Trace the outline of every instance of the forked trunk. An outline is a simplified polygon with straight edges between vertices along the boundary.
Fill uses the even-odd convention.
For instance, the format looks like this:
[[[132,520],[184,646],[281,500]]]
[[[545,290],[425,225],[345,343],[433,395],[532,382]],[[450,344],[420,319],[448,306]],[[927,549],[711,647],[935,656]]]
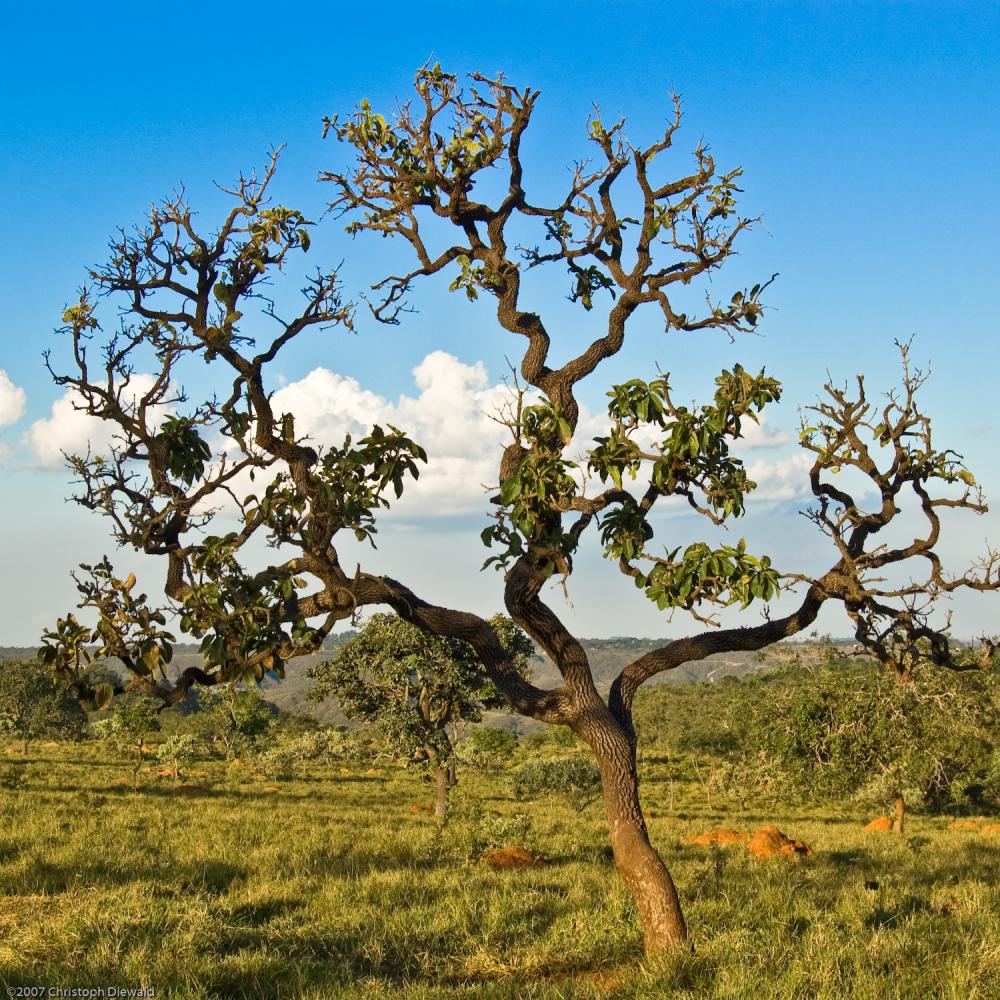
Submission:
[[[450,787],[449,768],[446,766],[436,768],[434,773],[435,777],[436,793],[434,809],[434,816],[443,821],[447,813],[448,795]]]
[[[902,834],[904,831],[905,807],[905,801],[902,793],[897,793],[895,800],[895,811],[892,829],[894,832]]]
[[[641,808],[634,750],[625,734],[618,727],[602,726],[592,744],[600,770],[603,794],[615,864],[635,899],[644,936],[646,954],[651,954],[673,948],[690,948],[688,934],[675,885],[664,863],[650,842]]]

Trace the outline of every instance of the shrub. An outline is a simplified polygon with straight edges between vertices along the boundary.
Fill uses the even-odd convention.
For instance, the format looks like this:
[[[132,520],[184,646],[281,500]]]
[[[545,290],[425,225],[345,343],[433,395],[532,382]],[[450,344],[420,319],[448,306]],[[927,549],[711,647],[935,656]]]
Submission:
[[[525,813],[501,814],[483,810],[476,816],[470,840],[470,848],[473,856],[477,856],[488,850],[500,849],[511,846],[530,847],[532,825],[530,817]]]
[[[516,734],[509,730],[495,727],[483,726],[473,730],[465,740],[458,746],[458,758],[460,762],[477,769],[489,772],[501,770],[510,760],[519,744]]]
[[[166,738],[156,749],[156,756],[160,763],[172,771],[175,782],[181,767],[189,763],[196,758],[200,747],[200,742],[194,735],[185,733],[172,735]]]
[[[564,799],[579,812],[601,794],[600,774],[592,757],[580,755],[560,755],[546,758],[539,757],[526,761],[516,769],[513,781],[513,792],[517,799],[529,799],[544,795],[555,795]]]
[[[256,761],[265,775],[272,779],[288,779],[292,777],[295,765],[300,759],[294,743],[288,742],[278,742],[257,756]]]

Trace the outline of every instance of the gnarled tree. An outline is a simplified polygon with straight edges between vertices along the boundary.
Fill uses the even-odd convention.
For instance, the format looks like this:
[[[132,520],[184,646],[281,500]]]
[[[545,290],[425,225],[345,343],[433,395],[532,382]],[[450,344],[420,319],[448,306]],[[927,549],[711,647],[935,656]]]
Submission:
[[[636,900],[648,951],[686,944],[688,935],[674,883],[648,837],[639,797],[631,703],[638,687],[657,674],[718,651],[758,649],[810,626],[826,601],[842,602],[862,643],[904,675],[921,659],[956,668],[967,665],[929,615],[936,598],[963,588],[997,590],[1000,560],[993,552],[963,576],[947,577],[937,555],[942,507],[984,512],[983,498],[956,453],[937,450],[916,396],[924,375],[906,368],[902,391],[876,406],[859,378],[856,394],[829,384],[802,441],[815,457],[809,480],[817,503],[810,515],[832,541],[831,566],[822,575],[783,574],[743,544],[655,549],[653,511],[667,497],[680,497],[715,526],[741,516],[754,485],[729,445],[781,392],[777,380],[736,366],[717,375],[712,401],[697,408],[677,404],[665,374],[609,387],[608,430],[574,461],[579,384],[622,349],[636,312],[658,308],[667,330],[714,331],[732,338],[756,328],[765,281],[693,312],[682,290],[720,269],[754,221],[737,215],[739,170],[720,171],[706,147],[698,146],[690,168],[666,174],[681,117],[679,100],[663,134],[645,148],[626,139],[623,122],[589,121],[596,165],[577,165],[564,196],[547,206],[528,199],[521,150],[539,93],[473,74],[467,89],[435,65],[417,73],[415,99],[384,118],[367,105],[326,127],[351,153],[353,167],[321,175],[336,186],[333,204],[353,233],[373,232],[408,243],[416,257],[411,272],[378,280],[368,305],[382,322],[400,323],[413,281],[440,276],[469,297],[492,296],[498,325],[524,346],[519,372],[533,398],[518,397],[507,416],[514,439],[498,458],[494,514],[483,535],[503,576],[505,609],[557,664],[563,683],[549,691],[530,683],[483,617],[431,603],[435,580],[416,585],[341,566],[337,535],[373,538],[376,514],[427,456],[401,429],[376,427],[361,441],[309,442],[296,435],[293,414],[274,412],[266,369],[288,342],[311,326],[351,323],[334,274],[319,272],[305,287],[305,304],[297,317],[281,318],[260,291],[262,282],[308,245],[309,221],[266,200],[274,168],[233,188],[234,207],[211,236],[198,232],[186,203],[175,198],[154,210],[146,227],[115,239],[110,262],[92,273],[93,283],[125,309],[119,332],[104,335],[88,292],[65,315],[75,365],[55,380],[74,389],[82,407],[117,430],[108,454],[75,456],[80,502],[109,516],[119,542],[167,559],[167,607],[154,610],[103,562],[79,581],[84,604],[98,615],[94,630],[65,618],[47,637],[49,659],[83,689],[83,663],[93,649],[120,657],[135,684],[169,703],[183,698],[191,686],[280,674],[288,658],[315,650],[334,625],[367,605],[385,605],[422,630],[470,644],[495,687],[518,713],[571,728],[592,748],[599,766],[615,862]],[[584,649],[541,595],[546,584],[569,577],[579,545],[596,533],[609,559],[660,609],[689,611],[700,629],[627,664],[604,699],[595,685]],[[521,280],[534,268],[568,272],[570,300],[600,322],[600,334],[568,358],[555,359],[545,319],[527,308]],[[796,584],[803,588],[791,613],[743,628],[717,628],[716,608],[770,600]],[[879,546],[875,536],[898,517],[903,495],[914,496],[928,528],[904,546]],[[168,612],[184,631],[201,638],[205,665],[170,677]],[[190,403],[179,386],[183,367],[198,358],[212,366],[227,394]],[[259,571],[245,567],[245,546],[259,534],[288,556]],[[252,337],[250,310],[257,305],[278,328],[274,338]],[[929,568],[921,582],[885,582],[915,560]],[[206,535],[209,524],[234,516],[233,530]],[[850,470],[863,487],[841,485],[840,470]],[[473,196],[478,182],[497,197],[490,203]],[[535,225],[541,245],[517,245]],[[238,487],[252,472],[258,478],[246,497]],[[98,363],[87,352],[97,340],[104,346]]]

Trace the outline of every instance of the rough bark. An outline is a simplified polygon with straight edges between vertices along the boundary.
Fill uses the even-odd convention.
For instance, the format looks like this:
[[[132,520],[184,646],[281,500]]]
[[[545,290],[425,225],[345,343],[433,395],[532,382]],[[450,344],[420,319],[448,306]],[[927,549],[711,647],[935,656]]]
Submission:
[[[449,773],[448,766],[435,768],[435,779],[436,793],[434,809],[434,816],[441,820],[445,820],[447,814],[448,796],[450,788]]]
[[[646,953],[650,954],[680,947],[689,948],[688,933],[677,891],[669,871],[650,841],[641,806],[634,745],[626,733],[612,721],[607,721],[588,732],[586,736],[594,751],[599,767],[610,838],[616,866],[635,900],[643,932]]]
[[[897,792],[895,799],[895,809],[892,827],[893,832],[901,834],[904,832],[905,809],[905,800],[902,793]]]

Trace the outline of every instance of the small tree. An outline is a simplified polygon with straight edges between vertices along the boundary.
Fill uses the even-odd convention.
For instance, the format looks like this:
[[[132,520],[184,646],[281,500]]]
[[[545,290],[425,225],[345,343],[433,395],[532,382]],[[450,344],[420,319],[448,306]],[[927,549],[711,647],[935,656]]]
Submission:
[[[139,774],[148,749],[147,740],[150,735],[160,730],[159,711],[162,705],[149,697],[135,696],[117,700],[114,704],[104,732],[109,742],[115,750],[127,755],[133,755],[134,764],[132,773],[133,787],[137,787]]]
[[[274,708],[264,700],[256,689],[226,686],[219,690],[209,691],[202,696],[202,717],[200,721],[207,735],[222,745],[226,758],[230,760],[242,753],[258,748],[268,740],[276,713]]]
[[[174,783],[178,780],[179,772],[182,767],[188,764],[196,758],[200,747],[200,742],[197,737],[189,733],[171,734],[156,747],[156,757],[162,765],[170,769]]]
[[[6,733],[21,741],[23,754],[27,754],[30,740],[45,738],[77,739],[84,733],[86,718],[70,686],[56,678],[38,662],[33,660],[0,661],[0,732]]]
[[[459,640],[437,637],[393,615],[375,614],[335,657],[309,669],[309,676],[318,681],[308,696],[315,701],[334,694],[347,717],[371,723],[395,754],[411,763],[431,766],[436,780],[435,815],[442,819],[446,816],[448,792],[455,782],[455,740],[458,723],[481,721],[483,709],[500,708],[505,704],[471,647]],[[508,654],[522,670],[535,650],[530,640],[508,617],[496,616],[489,621]]]

